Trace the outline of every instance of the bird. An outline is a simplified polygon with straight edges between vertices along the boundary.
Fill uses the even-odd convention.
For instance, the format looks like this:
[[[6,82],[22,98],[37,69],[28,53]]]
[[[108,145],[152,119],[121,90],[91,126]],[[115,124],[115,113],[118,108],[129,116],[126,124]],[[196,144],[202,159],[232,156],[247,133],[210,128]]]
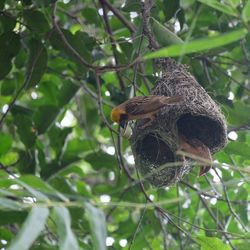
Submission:
[[[123,129],[127,126],[127,122],[131,120],[136,120],[147,119],[148,121],[139,128],[143,129],[151,125],[154,119],[154,116],[161,108],[166,106],[180,103],[184,98],[181,96],[173,96],[153,95],[147,96],[137,96],[130,99],[122,103],[114,108],[111,112],[111,120],[118,123]]]
[[[204,175],[211,169],[212,161],[212,156],[209,148],[197,138],[188,138],[183,135],[179,135],[179,144],[180,142],[179,150],[181,150],[189,154],[197,157],[200,158],[204,159],[206,162],[210,162],[210,165],[209,163],[202,165],[200,169],[199,176],[203,176]]]

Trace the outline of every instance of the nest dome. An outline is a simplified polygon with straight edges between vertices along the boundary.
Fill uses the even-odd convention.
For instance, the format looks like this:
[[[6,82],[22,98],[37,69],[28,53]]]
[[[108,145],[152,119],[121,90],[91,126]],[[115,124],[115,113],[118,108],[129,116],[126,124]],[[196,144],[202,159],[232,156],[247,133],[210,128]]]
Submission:
[[[168,186],[178,182],[192,168],[189,163],[184,157],[178,156],[175,153],[179,145],[178,135],[182,134],[188,139],[194,138],[198,139],[209,148],[212,153],[213,153],[223,148],[227,142],[227,129],[225,119],[219,107],[190,73],[184,65],[179,64],[173,59],[167,58],[157,60],[157,64],[161,71],[161,75],[151,93],[153,95],[159,95],[172,96],[179,95],[183,96],[184,101],[179,104],[164,107],[156,114],[156,118],[153,124],[146,128],[140,129],[144,121],[142,120],[136,122],[130,140],[135,160],[136,165],[143,176],[148,179],[151,184],[157,187]],[[179,162],[179,166],[175,166],[175,162]]]

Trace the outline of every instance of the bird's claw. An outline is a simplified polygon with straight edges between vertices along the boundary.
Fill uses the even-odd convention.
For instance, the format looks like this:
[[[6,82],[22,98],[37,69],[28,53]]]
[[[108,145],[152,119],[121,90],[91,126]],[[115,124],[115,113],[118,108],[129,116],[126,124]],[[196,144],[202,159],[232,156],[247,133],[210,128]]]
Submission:
[[[211,166],[203,166],[200,168],[199,177],[205,175],[211,168]]]

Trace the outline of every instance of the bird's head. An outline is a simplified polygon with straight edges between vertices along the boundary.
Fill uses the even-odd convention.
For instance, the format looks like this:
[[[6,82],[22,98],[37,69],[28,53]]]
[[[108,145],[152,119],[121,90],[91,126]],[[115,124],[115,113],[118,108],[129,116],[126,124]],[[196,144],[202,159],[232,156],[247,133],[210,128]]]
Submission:
[[[111,117],[112,121],[117,122],[122,128],[126,128],[125,127],[127,124],[128,119],[128,115],[122,110],[118,108],[114,108],[111,113]]]

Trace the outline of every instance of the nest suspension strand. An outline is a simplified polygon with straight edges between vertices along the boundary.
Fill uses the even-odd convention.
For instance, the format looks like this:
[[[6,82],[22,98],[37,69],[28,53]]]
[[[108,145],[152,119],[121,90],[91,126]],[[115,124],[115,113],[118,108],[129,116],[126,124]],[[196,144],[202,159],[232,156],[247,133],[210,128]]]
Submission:
[[[142,175],[146,177],[152,185],[159,187],[172,185],[180,180],[183,176],[191,170],[192,166],[183,157],[175,155],[179,145],[178,138],[179,133],[190,139],[194,138],[198,139],[209,148],[212,153],[217,151],[224,147],[227,142],[227,131],[225,119],[218,106],[211,98],[190,73],[188,73],[186,67],[169,58],[156,60],[161,72],[161,76],[158,80],[155,87],[151,92],[152,95],[162,95],[171,96],[180,95],[184,97],[184,102],[176,105],[168,106],[163,108],[157,113],[155,121],[152,125],[142,130],[139,126],[144,122],[140,121],[136,122],[131,139],[130,140],[135,160],[135,163]],[[173,166],[176,161],[181,162],[181,166]]]

